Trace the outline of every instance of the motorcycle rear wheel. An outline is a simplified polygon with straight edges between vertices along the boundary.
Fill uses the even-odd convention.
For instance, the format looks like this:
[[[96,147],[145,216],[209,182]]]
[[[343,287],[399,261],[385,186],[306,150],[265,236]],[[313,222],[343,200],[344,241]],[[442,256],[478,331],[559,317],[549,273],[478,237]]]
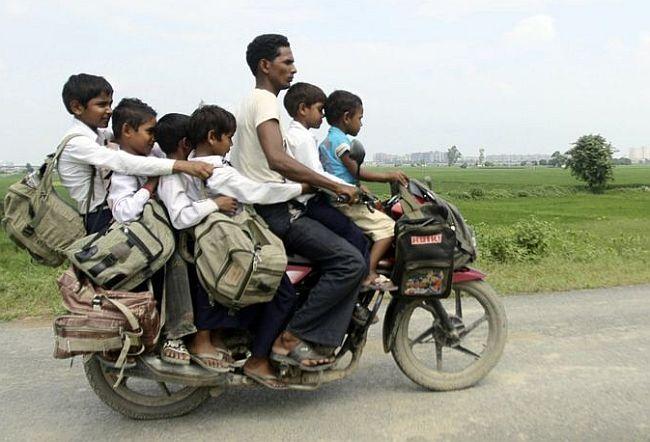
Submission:
[[[415,299],[410,301],[405,301],[396,319],[396,329],[395,341],[391,351],[394,359],[401,370],[407,377],[417,384],[431,390],[444,391],[456,390],[470,387],[486,376],[500,359],[507,339],[507,319],[504,308],[496,292],[484,281],[469,281],[454,284],[452,295],[446,300],[441,301],[460,338],[452,339],[444,332],[440,319],[429,301]],[[445,350],[450,361],[446,361],[443,357]],[[423,348],[427,344],[433,344],[428,348]],[[463,301],[466,305],[464,315]]]
[[[118,387],[113,390],[113,385],[117,378],[115,374],[106,371],[97,357],[93,356],[83,363],[86,377],[92,389],[99,398],[112,409],[130,418],[140,420],[160,419],[180,416],[188,413],[200,406],[209,396],[209,388],[203,387],[173,386],[161,382],[132,378],[124,378]]]

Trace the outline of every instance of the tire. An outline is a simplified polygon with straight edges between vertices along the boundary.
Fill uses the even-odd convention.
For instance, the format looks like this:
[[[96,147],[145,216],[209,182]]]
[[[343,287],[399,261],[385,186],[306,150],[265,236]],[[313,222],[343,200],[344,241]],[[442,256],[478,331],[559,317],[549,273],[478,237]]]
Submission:
[[[111,408],[121,414],[130,418],[140,420],[161,419],[175,417],[186,414],[200,406],[209,396],[209,388],[203,387],[191,387],[183,386],[169,395],[163,392],[164,383],[156,385],[160,388],[159,395],[145,395],[128,387],[128,378],[124,379],[117,389],[113,389],[113,384],[116,379],[115,375],[106,373],[103,369],[102,365],[96,357],[91,357],[83,364],[87,380],[95,393],[101,400]],[[157,382],[151,381],[152,386]]]
[[[480,353],[476,351],[470,355],[460,350],[435,332],[431,333],[430,341],[436,349],[431,355],[436,367],[427,366],[429,357],[425,351],[424,357],[418,357],[413,349],[417,345],[424,344],[421,333],[416,339],[409,338],[409,325],[415,312],[422,310],[433,318],[432,326],[426,330],[434,329],[439,322],[437,316],[427,303],[421,300],[408,300],[403,303],[393,326],[397,327],[394,344],[391,349],[392,355],[402,372],[415,383],[430,390],[441,391],[459,390],[472,386],[485,377],[498,362],[502,354],[507,338],[507,320],[504,308],[497,294],[486,281],[470,281],[454,284],[452,295],[446,301],[456,302],[456,312],[452,315],[450,309],[445,306],[445,310],[454,322],[462,336],[463,330],[470,330],[458,342],[462,348],[466,348],[465,340],[476,330],[484,329],[485,339],[484,347]],[[474,360],[465,367],[450,371],[443,371],[443,352],[445,348],[452,356],[458,353],[463,357]],[[483,312],[474,328],[470,329],[471,324],[465,324],[462,314],[462,299],[476,303],[475,311],[480,315],[481,307]],[[460,321],[455,314],[460,309]],[[438,360],[438,351],[440,351],[440,360]],[[457,301],[457,296],[461,301]]]

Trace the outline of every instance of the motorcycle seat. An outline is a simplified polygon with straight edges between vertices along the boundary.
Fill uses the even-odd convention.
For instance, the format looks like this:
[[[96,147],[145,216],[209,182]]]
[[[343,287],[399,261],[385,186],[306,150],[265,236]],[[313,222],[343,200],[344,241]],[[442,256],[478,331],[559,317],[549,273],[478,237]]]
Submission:
[[[288,263],[289,265],[306,266],[312,266],[313,264],[309,259],[297,254],[290,254],[292,255],[287,255]]]

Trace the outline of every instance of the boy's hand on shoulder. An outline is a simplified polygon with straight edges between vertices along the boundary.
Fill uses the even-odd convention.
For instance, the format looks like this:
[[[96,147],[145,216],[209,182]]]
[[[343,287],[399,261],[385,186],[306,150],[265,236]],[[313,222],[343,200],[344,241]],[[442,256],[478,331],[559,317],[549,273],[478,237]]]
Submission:
[[[214,167],[212,164],[206,162],[200,161],[191,161],[177,160],[174,164],[173,171],[176,172],[186,173],[192,176],[198,177],[202,180],[209,178],[212,174]]]
[[[406,186],[408,185],[409,179],[407,175],[404,172],[400,171],[397,171],[393,172],[389,172],[388,174],[389,180],[387,181],[392,182],[399,182],[401,185]]]
[[[231,197],[225,196],[220,196],[212,199],[218,205],[218,210],[223,213],[229,215],[234,215],[237,209],[238,203],[236,199]]]

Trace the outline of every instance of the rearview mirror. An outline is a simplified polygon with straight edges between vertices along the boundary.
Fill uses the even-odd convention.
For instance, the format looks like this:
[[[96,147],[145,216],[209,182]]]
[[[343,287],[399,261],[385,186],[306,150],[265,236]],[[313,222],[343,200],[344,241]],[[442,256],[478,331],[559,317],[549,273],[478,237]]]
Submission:
[[[349,154],[351,159],[355,160],[360,167],[365,158],[365,150],[363,144],[359,140],[355,139],[351,142]]]

